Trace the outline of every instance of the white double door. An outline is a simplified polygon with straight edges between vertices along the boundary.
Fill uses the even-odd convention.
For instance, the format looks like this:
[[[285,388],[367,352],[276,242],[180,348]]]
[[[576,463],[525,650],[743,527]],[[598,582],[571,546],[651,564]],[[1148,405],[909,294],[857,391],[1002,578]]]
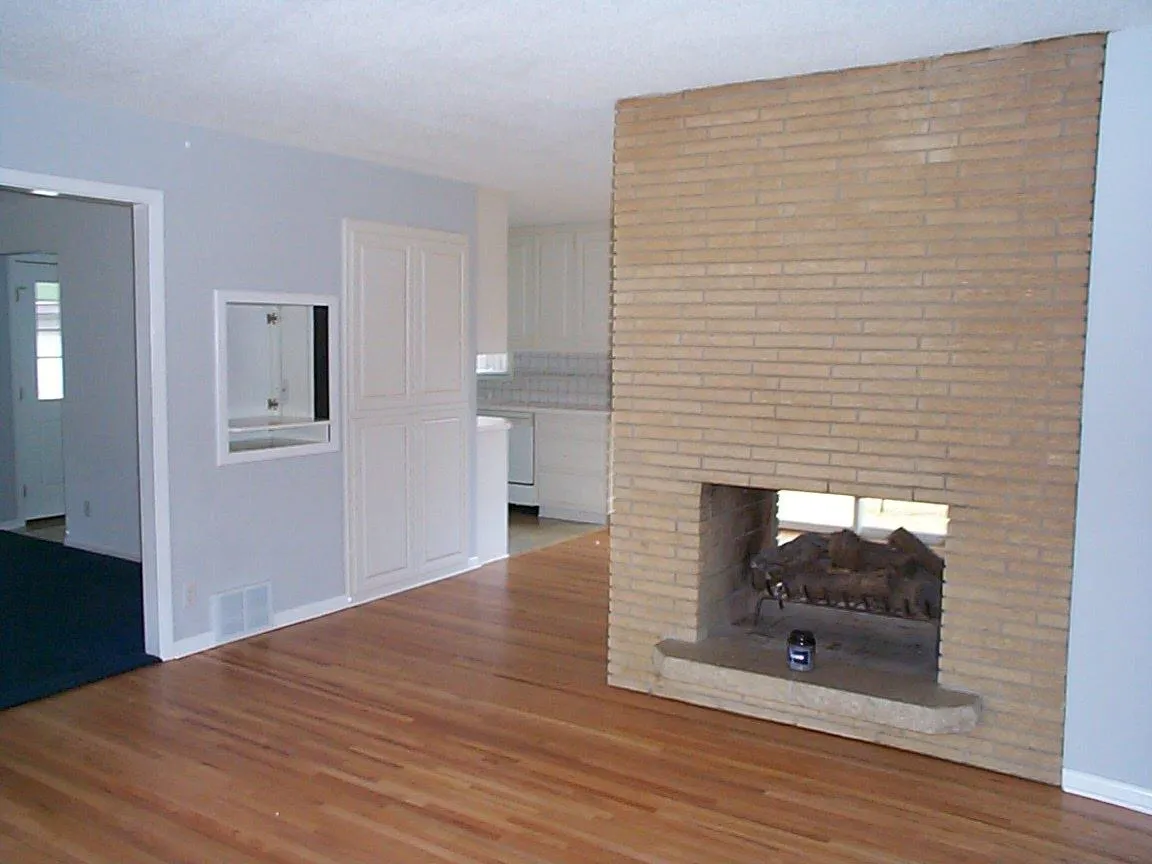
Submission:
[[[345,222],[345,331],[346,360],[348,539],[351,594],[359,599],[387,593],[465,568],[469,546],[468,467],[469,433],[474,422],[469,410],[467,239],[459,235],[351,221]]]
[[[63,378],[62,306],[55,257],[48,255],[13,255],[6,257],[8,317],[11,356],[13,420],[17,516],[22,520],[62,515],[65,511],[62,427]]]

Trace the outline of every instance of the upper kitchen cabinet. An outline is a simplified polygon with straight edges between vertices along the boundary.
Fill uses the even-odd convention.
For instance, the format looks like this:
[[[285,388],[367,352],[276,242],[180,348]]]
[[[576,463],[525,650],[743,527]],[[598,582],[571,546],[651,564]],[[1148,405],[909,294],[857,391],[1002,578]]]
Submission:
[[[512,231],[509,236],[508,253],[508,347],[510,351],[534,349],[537,341],[537,323],[539,319],[539,283],[535,235],[518,231]]]
[[[607,352],[609,339],[610,237],[608,229],[600,225],[562,225],[543,228],[516,229],[509,233],[509,314],[508,329],[510,349],[567,352]]]
[[[611,243],[608,228],[578,231],[575,238],[576,262],[576,280],[581,289],[569,295],[574,304],[570,309],[569,315],[578,323],[577,332],[578,350],[588,352],[607,352],[609,348],[609,298],[611,279]]]

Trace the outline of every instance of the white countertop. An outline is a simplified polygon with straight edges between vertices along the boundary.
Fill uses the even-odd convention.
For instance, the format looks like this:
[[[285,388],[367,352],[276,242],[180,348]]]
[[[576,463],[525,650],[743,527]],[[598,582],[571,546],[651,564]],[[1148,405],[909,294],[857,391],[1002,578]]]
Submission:
[[[478,414],[476,418],[476,423],[478,432],[498,431],[508,431],[511,427],[511,423],[506,419],[499,417]]]
[[[606,416],[610,413],[607,409],[599,408],[540,406],[529,404],[484,404],[479,406],[477,410],[481,413],[488,412],[539,413],[564,414],[596,414]]]

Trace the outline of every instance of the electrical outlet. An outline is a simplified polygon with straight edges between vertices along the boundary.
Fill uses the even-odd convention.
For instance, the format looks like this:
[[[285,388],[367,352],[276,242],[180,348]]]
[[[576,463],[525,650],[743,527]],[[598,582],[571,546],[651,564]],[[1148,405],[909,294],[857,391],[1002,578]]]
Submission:
[[[91,504],[89,500],[84,500],[83,505],[83,514],[86,518],[91,516]]]
[[[184,607],[190,607],[195,605],[197,594],[197,588],[196,583],[193,582],[186,585],[184,591]]]

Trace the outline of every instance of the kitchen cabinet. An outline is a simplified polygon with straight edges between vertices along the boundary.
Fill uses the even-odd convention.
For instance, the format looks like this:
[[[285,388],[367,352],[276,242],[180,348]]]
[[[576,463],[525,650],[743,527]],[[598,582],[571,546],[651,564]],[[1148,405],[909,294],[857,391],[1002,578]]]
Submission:
[[[536,346],[539,315],[539,292],[535,234],[514,231],[509,234],[508,253],[509,272],[508,277],[508,346],[510,351],[533,350]]]
[[[544,228],[516,229],[510,232],[508,255],[509,266],[508,283],[509,309],[508,334],[510,350],[565,352],[607,352],[609,343],[610,243],[609,229],[598,225],[563,225]]]
[[[538,411],[535,418],[536,483],[541,517],[600,523],[606,522],[608,508],[608,417],[606,412],[592,411]]]

